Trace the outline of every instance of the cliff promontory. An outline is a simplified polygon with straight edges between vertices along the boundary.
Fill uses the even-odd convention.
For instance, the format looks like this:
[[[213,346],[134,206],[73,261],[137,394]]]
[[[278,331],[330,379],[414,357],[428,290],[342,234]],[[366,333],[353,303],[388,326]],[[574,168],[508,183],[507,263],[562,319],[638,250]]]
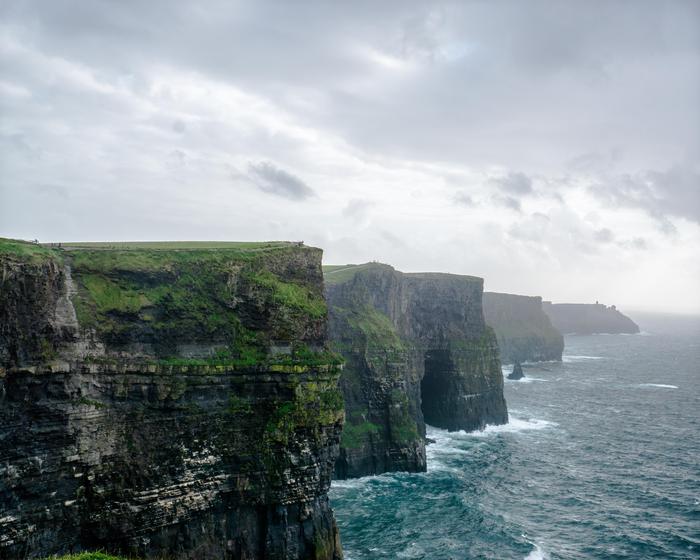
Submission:
[[[343,422],[342,396],[338,388],[339,360],[327,347],[327,311],[323,296],[321,250],[291,243],[78,244],[56,248],[0,239],[0,557],[25,559],[96,548],[125,556],[185,559],[335,559],[342,558],[334,518],[327,496]]]
[[[340,379],[346,406],[346,420],[336,472],[338,479],[392,471],[421,471],[426,469],[425,440],[425,423],[450,430],[472,430],[507,422],[507,412],[503,392],[503,383],[496,340],[492,330],[485,325],[482,309],[483,281],[479,278],[447,274],[409,274],[398,272],[388,265],[371,263],[357,266],[324,267],[332,345],[347,361]]]
[[[628,334],[635,334],[640,332],[638,325],[628,317],[620,312],[614,305],[608,306],[599,303],[591,304],[571,304],[567,303],[555,304],[548,302],[543,302],[543,309],[556,329],[565,334],[594,334],[598,333],[617,334],[623,333]]]
[[[563,336],[554,326],[544,311],[541,298],[501,293],[485,292],[483,300],[485,322],[494,329],[497,337],[501,360],[506,363],[548,361],[561,361],[564,344]]]

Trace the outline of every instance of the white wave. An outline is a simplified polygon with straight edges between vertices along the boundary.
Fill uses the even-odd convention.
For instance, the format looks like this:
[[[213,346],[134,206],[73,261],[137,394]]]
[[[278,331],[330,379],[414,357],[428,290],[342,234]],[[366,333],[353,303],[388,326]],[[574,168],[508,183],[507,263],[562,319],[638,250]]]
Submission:
[[[331,488],[336,489],[355,489],[360,488],[372,481],[391,480],[391,473],[384,473],[386,474],[374,475],[370,475],[362,477],[350,479],[336,480],[331,480]]]
[[[515,417],[511,414],[509,419],[509,423],[504,425],[488,425],[483,431],[470,432],[469,435],[479,437],[487,436],[495,434],[508,433],[519,433],[524,431],[539,430],[559,425],[557,423],[541,419],[524,419]]]
[[[522,560],[547,560],[550,558],[548,553],[543,550],[539,545],[535,544],[532,546],[536,547]]]
[[[511,383],[529,383],[535,381],[549,382],[548,381],[550,380],[546,379],[526,376],[518,380],[506,379],[505,380],[506,382]]]
[[[667,384],[645,383],[644,383],[636,385],[639,387],[656,387],[661,388],[678,389],[678,386],[674,385]]]
[[[464,453],[469,451],[459,449],[454,447],[455,440],[463,440],[466,438],[490,436],[494,434],[509,433],[516,433],[533,430],[539,430],[556,426],[559,424],[547,420],[531,418],[532,419],[525,419],[515,416],[511,413],[509,419],[509,423],[502,425],[488,425],[482,430],[467,432],[463,430],[452,432],[430,426],[426,426],[426,433],[428,438],[432,439],[435,443],[429,444],[427,451],[429,460],[436,452],[440,454],[443,450],[447,453],[452,452]]]
[[[566,363],[570,363],[591,360],[597,360],[604,359],[604,357],[597,356],[575,355],[562,355],[562,362]]]

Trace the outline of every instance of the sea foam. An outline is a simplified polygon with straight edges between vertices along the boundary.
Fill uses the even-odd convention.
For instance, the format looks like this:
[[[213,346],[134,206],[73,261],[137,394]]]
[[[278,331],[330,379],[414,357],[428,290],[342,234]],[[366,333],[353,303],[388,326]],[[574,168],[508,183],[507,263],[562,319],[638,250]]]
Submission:
[[[644,383],[636,385],[639,387],[654,387],[661,388],[678,389],[678,386],[674,385],[667,384],[645,383]]]
[[[522,560],[547,560],[550,558],[548,553],[543,550],[539,545],[535,544],[532,546],[536,547]]]
[[[581,362],[591,360],[600,360],[605,358],[598,356],[574,355],[562,355],[562,362],[567,363]]]

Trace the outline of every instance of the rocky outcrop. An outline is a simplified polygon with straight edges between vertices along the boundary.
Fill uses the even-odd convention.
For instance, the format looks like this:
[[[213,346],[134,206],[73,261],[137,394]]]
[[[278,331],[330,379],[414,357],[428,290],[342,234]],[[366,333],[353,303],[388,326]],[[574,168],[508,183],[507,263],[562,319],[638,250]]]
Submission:
[[[523,372],[521,364],[517,361],[514,365],[512,372],[506,377],[510,380],[519,380],[525,377],[525,376]]]
[[[384,264],[370,263],[365,265],[324,268],[332,344],[347,360],[340,381],[346,405],[346,420],[336,472],[338,478],[354,477],[390,471],[421,471],[426,469],[425,442],[425,423],[451,430],[472,430],[508,421],[497,344],[492,330],[485,325],[482,310],[483,281],[478,278],[447,274],[404,274]]]
[[[618,311],[614,305],[608,306],[599,303],[591,304],[554,304],[550,302],[544,302],[543,309],[556,329],[565,334],[594,334],[598,333],[617,334],[623,333],[628,334],[634,334],[639,333],[639,327],[630,318]]]
[[[501,293],[485,292],[483,300],[485,322],[494,329],[497,337],[501,360],[506,363],[546,361],[561,361],[564,344],[563,335],[554,328],[548,316],[543,312],[542,298]]]
[[[86,549],[100,549],[133,557],[202,558],[338,559],[342,557],[335,523],[327,495],[343,422],[342,396],[338,388],[339,360],[327,348],[327,314],[322,292],[321,250],[294,244],[232,244],[210,249],[179,244],[49,248],[0,239],[0,558],[33,558]]]

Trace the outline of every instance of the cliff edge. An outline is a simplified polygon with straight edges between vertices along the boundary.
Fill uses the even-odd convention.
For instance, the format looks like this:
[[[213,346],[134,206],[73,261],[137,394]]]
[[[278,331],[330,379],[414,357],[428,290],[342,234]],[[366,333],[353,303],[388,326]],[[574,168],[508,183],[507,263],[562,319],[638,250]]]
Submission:
[[[542,298],[501,293],[485,292],[483,300],[485,322],[494,329],[497,337],[501,360],[506,363],[546,361],[561,361],[564,347],[563,335],[556,329],[543,309]]]
[[[591,304],[571,304],[567,303],[555,304],[548,302],[543,302],[543,309],[556,329],[565,334],[595,334],[599,333],[614,334],[624,333],[629,334],[635,334],[640,332],[638,325],[628,317],[620,312],[614,305],[608,306],[599,303]]]
[[[340,382],[346,405],[346,422],[341,441],[341,449],[335,472],[337,478],[347,478],[392,471],[422,471],[426,469],[425,442],[425,423],[451,430],[472,430],[508,422],[497,344],[493,332],[484,322],[482,307],[483,281],[479,278],[447,274],[405,274],[379,262],[361,265],[324,267],[327,300],[329,305],[331,338],[334,349],[342,354],[346,362]]]
[[[0,239],[0,558],[30,558],[93,549],[135,557],[277,559],[341,559],[336,523],[327,496],[343,421],[342,396],[338,387],[340,361],[327,347],[327,312],[322,289],[321,250],[293,243],[215,243],[72,244],[58,248]]]

